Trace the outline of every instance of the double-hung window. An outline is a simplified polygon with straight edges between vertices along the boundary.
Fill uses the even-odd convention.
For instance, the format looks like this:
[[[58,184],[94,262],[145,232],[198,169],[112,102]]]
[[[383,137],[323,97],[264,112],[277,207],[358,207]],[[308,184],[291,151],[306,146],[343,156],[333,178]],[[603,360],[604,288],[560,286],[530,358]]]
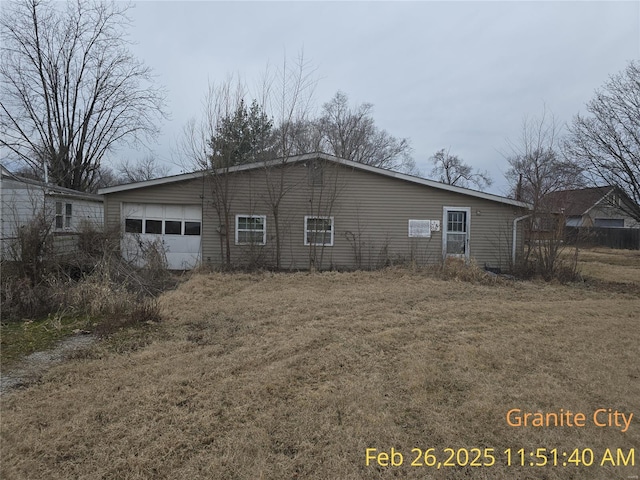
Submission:
[[[266,245],[266,216],[262,215],[236,215],[235,243],[238,245],[245,244],[262,245]]]
[[[333,246],[334,236],[334,217],[321,217],[305,216],[304,243],[306,245],[310,245]]]
[[[71,203],[56,202],[55,207],[55,225],[56,229],[71,228],[72,224],[72,214],[73,208]]]

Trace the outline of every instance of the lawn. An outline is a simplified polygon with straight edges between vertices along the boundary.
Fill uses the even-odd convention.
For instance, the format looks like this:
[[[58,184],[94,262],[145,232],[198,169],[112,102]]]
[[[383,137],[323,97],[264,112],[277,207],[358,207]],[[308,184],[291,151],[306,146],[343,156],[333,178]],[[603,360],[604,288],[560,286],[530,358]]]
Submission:
[[[616,250],[604,248],[594,248],[579,251],[579,268],[584,276],[598,279],[609,282],[630,283],[640,284],[640,250]]]
[[[471,275],[472,282],[404,268],[376,272],[295,274],[198,274],[161,298],[164,321],[142,341],[139,334],[128,344],[125,332],[118,336],[118,349],[108,340],[46,373],[38,384],[1,396],[2,478],[33,479],[103,478],[108,479],[354,479],[399,478],[628,479],[640,475],[640,296],[637,288],[616,289],[618,284],[570,285],[505,281]],[[527,426],[509,426],[506,414],[511,410],[529,413]],[[564,426],[531,426],[541,414],[552,413]],[[633,260],[610,266],[626,271]],[[403,457],[384,457],[392,448]]]

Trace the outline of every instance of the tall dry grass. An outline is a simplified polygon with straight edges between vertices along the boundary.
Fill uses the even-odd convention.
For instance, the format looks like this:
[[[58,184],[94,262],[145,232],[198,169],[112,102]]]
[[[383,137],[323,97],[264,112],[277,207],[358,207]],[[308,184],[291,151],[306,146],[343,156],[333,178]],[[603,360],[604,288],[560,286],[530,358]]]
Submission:
[[[503,451],[507,448],[590,448],[599,454],[606,448],[640,448],[639,296],[572,286],[520,282],[483,283],[440,279],[424,272],[394,269],[377,272],[305,274],[199,274],[160,299],[163,316],[162,334],[135,351],[115,355],[104,346],[90,356],[53,369],[38,385],[2,397],[2,478],[100,478],[289,479],[460,478],[579,479],[627,478],[640,473],[637,456],[635,467],[505,467]],[[587,412],[604,407],[635,413],[633,424],[625,434],[614,428],[516,428],[507,426],[504,416],[509,409]],[[460,467],[437,470],[409,466],[412,448],[495,448],[497,463],[491,467]],[[365,466],[366,448],[393,449],[405,453],[405,464],[400,467]]]

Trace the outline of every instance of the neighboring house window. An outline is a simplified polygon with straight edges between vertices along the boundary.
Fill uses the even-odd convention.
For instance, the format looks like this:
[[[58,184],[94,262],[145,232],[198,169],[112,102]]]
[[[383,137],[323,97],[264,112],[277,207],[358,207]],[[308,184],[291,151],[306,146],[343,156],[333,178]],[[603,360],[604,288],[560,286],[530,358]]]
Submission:
[[[55,229],[71,228],[72,224],[72,204],[68,203],[64,204],[64,212],[63,209],[63,202],[56,202],[55,206],[56,210],[55,219]]]
[[[236,215],[236,244],[255,244],[262,245],[266,244],[266,216],[262,215],[257,216],[247,215]]]
[[[596,217],[594,224],[596,227],[617,228],[624,228],[624,219],[597,218]]]
[[[334,236],[334,217],[319,217],[305,216],[305,224],[304,245],[316,245],[333,246]]]
[[[72,218],[72,205],[71,203],[67,203],[65,207],[65,227],[67,228],[71,228]]]

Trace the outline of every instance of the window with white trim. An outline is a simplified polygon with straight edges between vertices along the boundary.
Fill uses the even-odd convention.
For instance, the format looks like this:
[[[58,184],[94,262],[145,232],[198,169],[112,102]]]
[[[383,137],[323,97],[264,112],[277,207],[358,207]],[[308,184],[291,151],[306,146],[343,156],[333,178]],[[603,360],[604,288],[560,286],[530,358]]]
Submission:
[[[73,208],[71,203],[64,203],[59,201],[55,203],[55,229],[71,228],[72,224],[72,216]]]
[[[323,217],[305,216],[304,241],[304,245],[310,245],[333,246],[334,238],[334,217]]]
[[[236,215],[235,242],[237,245],[248,244],[266,245],[266,215]]]

